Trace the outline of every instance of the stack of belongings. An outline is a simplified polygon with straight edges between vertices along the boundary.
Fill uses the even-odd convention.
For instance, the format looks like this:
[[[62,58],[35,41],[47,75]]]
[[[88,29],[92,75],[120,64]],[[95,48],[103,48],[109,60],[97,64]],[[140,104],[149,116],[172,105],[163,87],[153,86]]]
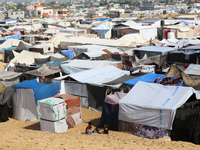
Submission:
[[[109,129],[113,130],[118,131],[119,126],[118,121],[119,105],[119,101],[127,94],[125,93],[116,92],[113,94],[107,95],[104,101],[102,110],[102,114],[100,123],[100,127],[104,127],[105,124],[108,124],[109,125]]]
[[[64,100],[60,98],[57,98],[51,97],[46,99],[40,100],[38,102],[38,111],[40,122],[41,131],[45,131],[55,133],[60,133],[65,132],[69,129],[68,128],[66,121],[66,104]]]
[[[64,103],[68,104],[66,105],[67,109],[67,123],[69,128],[75,127],[77,125],[81,123],[82,123],[82,119],[81,106],[81,102],[80,97],[71,95],[69,94],[59,94],[61,95],[57,95],[54,97],[61,98],[66,102]]]

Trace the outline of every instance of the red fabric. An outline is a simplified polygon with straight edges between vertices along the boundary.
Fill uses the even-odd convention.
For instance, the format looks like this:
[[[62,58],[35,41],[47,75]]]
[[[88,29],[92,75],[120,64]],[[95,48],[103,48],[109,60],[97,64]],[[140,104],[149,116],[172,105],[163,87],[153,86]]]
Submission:
[[[89,125],[88,125],[85,130],[86,135],[87,133],[87,129],[89,129]]]
[[[168,39],[168,32],[172,31],[169,29],[164,29],[165,37],[165,39]]]
[[[71,95],[69,94],[59,94],[61,95],[57,95],[53,97],[62,97],[65,101],[67,105],[67,108],[72,107],[80,106],[81,104],[80,97]]]
[[[188,68],[189,65],[184,65],[184,68]]]

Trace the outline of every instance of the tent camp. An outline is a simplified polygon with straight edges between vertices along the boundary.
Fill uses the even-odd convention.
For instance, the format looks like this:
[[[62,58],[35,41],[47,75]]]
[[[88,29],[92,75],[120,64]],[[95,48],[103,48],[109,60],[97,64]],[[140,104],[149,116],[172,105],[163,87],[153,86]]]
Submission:
[[[164,136],[169,135],[167,130],[173,130],[172,126],[176,114],[176,110],[189,100],[194,93],[194,99],[200,99],[200,93],[195,90],[191,87],[164,86],[159,84],[147,83],[140,81],[129,91],[127,95],[122,98],[119,102],[119,120],[125,123],[125,122],[129,124],[133,124],[137,126],[137,128],[133,127],[129,130],[129,132],[133,131],[133,133],[137,135],[141,132],[140,136],[144,137],[155,138],[160,138]],[[141,127],[140,125],[145,125],[146,127],[144,130],[144,126]],[[151,129],[155,126],[155,130],[149,130]],[[123,130],[123,126],[118,128]],[[180,127],[183,124],[179,124]]]
[[[125,75],[129,75],[129,73],[130,72],[121,70],[111,65],[112,66],[109,66],[82,71],[81,73],[76,73],[56,78],[54,79],[57,80],[64,80],[68,79],[69,80],[65,82],[65,90],[67,94],[69,94],[81,97],[81,105],[85,107],[91,107],[100,110],[102,110],[103,103],[104,101],[107,88],[108,85],[104,84],[119,78]],[[117,85],[113,85],[110,87],[119,88],[120,85],[119,82],[115,84]]]
[[[111,29],[110,24],[111,23],[107,22],[105,23],[104,23],[96,27],[92,28],[91,29],[99,34],[100,34],[101,37],[110,38],[111,36]]]

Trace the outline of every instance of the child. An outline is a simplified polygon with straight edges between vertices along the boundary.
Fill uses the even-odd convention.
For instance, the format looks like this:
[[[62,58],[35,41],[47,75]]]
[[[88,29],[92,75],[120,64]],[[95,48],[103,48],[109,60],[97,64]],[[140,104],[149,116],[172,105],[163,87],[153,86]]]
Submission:
[[[92,127],[92,122],[88,122],[88,126],[86,127],[85,132],[87,135],[87,130],[93,128]],[[90,128],[90,127],[91,127],[92,128]]]
[[[103,134],[108,134],[108,130],[109,126],[110,125],[106,124],[105,123],[104,128]]]
[[[90,135],[94,135],[96,134],[91,131],[92,127],[93,126],[89,126],[89,129],[87,129],[87,134]]]
[[[95,129],[94,128],[93,133],[100,133],[100,129],[98,124]]]

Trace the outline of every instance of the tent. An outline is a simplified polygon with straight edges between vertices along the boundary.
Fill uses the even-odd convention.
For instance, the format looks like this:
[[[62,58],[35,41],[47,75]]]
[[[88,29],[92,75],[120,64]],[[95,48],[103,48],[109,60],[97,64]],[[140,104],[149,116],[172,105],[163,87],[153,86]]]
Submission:
[[[107,25],[109,24],[104,23],[96,27],[92,28],[91,29],[98,33],[102,36],[106,36],[104,35],[110,30],[111,32],[111,28]]]
[[[169,86],[165,86],[158,84],[151,83],[147,83],[140,81],[129,91],[127,95],[122,98],[119,102],[119,120],[122,121],[135,124],[144,125],[152,127],[155,127],[159,129],[173,130],[172,126],[173,124],[174,118],[176,114],[176,110],[180,107],[194,94],[196,98],[196,99],[200,99],[200,93],[195,90],[191,87],[183,87]]]
[[[184,69],[184,73],[191,75],[193,75],[200,76],[200,65],[198,64],[190,64],[186,69],[185,71]]]
[[[58,53],[54,54],[50,56],[50,61],[54,61],[61,62],[68,60],[66,59],[68,58]]]
[[[21,52],[21,53],[11,60],[11,63],[16,64],[14,63],[27,64],[31,65],[35,64],[35,58],[46,58],[50,56],[44,56],[39,53],[30,52],[25,50]]]
[[[78,73],[78,72],[87,70],[92,69],[104,67],[117,64],[120,62],[115,61],[111,61],[95,60],[85,60],[75,59],[69,62],[70,63],[62,64],[61,66],[62,70],[67,74],[69,74]]]
[[[100,127],[104,127],[105,124],[108,124],[109,125],[109,129],[113,130],[118,131],[118,121],[119,105],[119,101],[127,94],[125,93],[116,92],[112,95],[107,95],[104,101],[102,111],[101,119],[100,123]]]
[[[29,120],[34,121],[38,119],[38,116],[36,108],[37,101],[43,99],[57,95],[60,91],[61,87],[61,83],[59,82],[57,82],[49,84],[42,84],[37,81],[37,79],[32,79],[34,80],[26,80],[22,82],[15,85],[14,87],[16,90],[14,94],[13,95],[13,118],[24,121],[28,119]]]
[[[29,48],[33,47],[29,44],[23,41],[20,41],[20,42],[16,49],[17,51],[28,50],[29,50]]]
[[[136,43],[136,45],[142,45],[146,43],[148,41],[144,39],[143,39],[140,34],[136,33],[132,34],[127,34],[120,38],[119,40],[129,41],[133,43]]]

